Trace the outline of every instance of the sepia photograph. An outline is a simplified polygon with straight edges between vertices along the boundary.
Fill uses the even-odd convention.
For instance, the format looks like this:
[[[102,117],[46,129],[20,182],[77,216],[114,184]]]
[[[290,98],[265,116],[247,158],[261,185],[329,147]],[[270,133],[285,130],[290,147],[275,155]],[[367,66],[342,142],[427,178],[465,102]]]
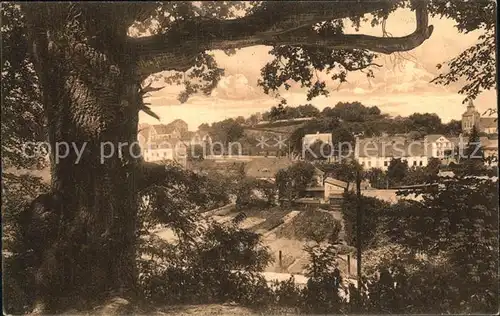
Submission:
[[[289,1],[50,1],[1,2],[1,20],[2,306],[4,315],[186,315],[194,316],[217,315],[496,315],[500,312],[497,57],[497,2],[492,0],[365,0]]]

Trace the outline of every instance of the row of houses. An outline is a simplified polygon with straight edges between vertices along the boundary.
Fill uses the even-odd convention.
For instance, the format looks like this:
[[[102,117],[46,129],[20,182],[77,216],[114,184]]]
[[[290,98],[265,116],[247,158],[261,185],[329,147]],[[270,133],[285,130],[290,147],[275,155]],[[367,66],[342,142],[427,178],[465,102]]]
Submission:
[[[415,166],[426,167],[432,158],[439,159],[443,164],[458,163],[466,154],[465,149],[468,145],[468,139],[461,137],[446,137],[443,135],[428,135],[422,140],[415,140],[411,141],[402,137],[369,138],[361,139],[357,139],[354,152],[354,158],[365,168],[380,168],[386,171],[392,159],[397,158],[407,162],[410,167]],[[493,165],[497,164],[496,159],[498,156],[498,140],[485,137],[480,137],[480,145],[483,152],[483,157]]]
[[[343,159],[352,157],[360,163],[365,169],[376,168],[387,170],[391,160],[397,158],[407,161],[409,166],[418,166],[423,167],[427,166],[432,157],[438,159],[444,164],[448,164],[452,162],[458,163],[460,158],[465,155],[465,149],[468,144],[468,138],[463,136],[457,137],[449,137],[439,134],[426,135],[422,140],[411,140],[404,136],[390,136],[366,138],[357,138],[354,147],[348,152],[344,152],[326,157],[329,162],[333,162]],[[480,145],[483,152],[483,156],[491,164],[496,164],[496,159],[492,159],[498,157],[498,140],[485,137],[480,137]],[[306,134],[303,139],[303,149],[318,141],[328,144],[332,144],[332,135],[328,133]]]
[[[363,166],[368,169],[375,168],[387,169],[391,160],[397,158],[407,161],[409,166],[426,166],[432,158],[440,159],[444,165],[458,161],[468,141],[467,135],[475,127],[481,133],[492,135],[498,135],[497,122],[495,117],[481,117],[471,100],[462,116],[462,130],[465,135],[458,137],[449,137],[438,134],[427,135],[423,140],[410,140],[404,135],[400,136],[365,138],[357,138],[354,148],[337,156],[331,155],[326,157],[326,162],[334,162],[347,156],[355,159]],[[169,124],[141,125],[138,134],[138,140],[142,149],[143,157],[146,161],[153,161],[173,160],[184,166],[187,164],[188,148],[197,145],[203,145],[210,142],[210,138],[207,132],[203,131],[190,132],[187,123],[181,120],[175,120]],[[490,164],[497,165],[498,155],[498,142],[497,138],[480,137],[480,143],[484,156]],[[277,152],[270,151],[270,148],[260,149],[256,147],[249,151],[244,149],[238,156],[243,160],[253,160],[248,158],[252,155],[263,156],[276,156],[275,158],[282,156],[292,156],[289,147]],[[318,141],[328,144],[332,144],[332,133],[327,133],[306,134],[302,140],[302,147],[305,148]],[[297,155],[293,159],[305,159],[304,155]],[[228,157],[212,157],[220,160]],[[299,120],[309,120],[312,118],[302,118]],[[286,139],[283,144],[287,143]]]
[[[498,123],[496,117],[482,117],[470,100],[466,110],[462,115],[461,123],[463,135],[456,137],[449,137],[439,134],[430,134],[419,140],[410,140],[406,135],[365,138],[357,138],[353,149],[347,152],[347,156],[352,156],[365,168],[380,168],[386,171],[391,160],[397,158],[407,161],[409,166],[426,166],[432,158],[440,159],[443,164],[456,163],[464,156],[466,147],[468,143],[468,136],[474,127],[480,133],[489,135],[489,137],[480,137],[480,145],[483,152],[483,156],[489,165],[498,165]],[[303,136],[303,149],[318,141],[328,144],[332,144],[332,133],[316,133]],[[336,156],[326,157],[329,162],[336,161],[346,156],[345,152]]]

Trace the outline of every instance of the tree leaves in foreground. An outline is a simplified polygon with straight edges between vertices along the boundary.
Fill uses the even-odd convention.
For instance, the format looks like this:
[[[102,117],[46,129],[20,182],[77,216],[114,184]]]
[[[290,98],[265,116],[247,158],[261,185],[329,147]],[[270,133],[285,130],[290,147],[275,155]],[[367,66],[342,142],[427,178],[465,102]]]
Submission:
[[[450,18],[456,21],[456,27],[460,33],[468,33],[474,31],[480,31],[478,42],[447,62],[446,70],[431,81],[436,84],[447,85],[461,80],[465,80],[465,85],[458,91],[465,96],[464,103],[470,99],[475,99],[482,92],[496,88],[497,83],[496,78],[496,56],[495,52],[497,43],[496,38],[496,18],[497,4],[493,1],[464,1],[460,2],[450,1],[433,1],[430,11],[432,15]],[[443,66],[440,64],[436,66],[440,69]]]

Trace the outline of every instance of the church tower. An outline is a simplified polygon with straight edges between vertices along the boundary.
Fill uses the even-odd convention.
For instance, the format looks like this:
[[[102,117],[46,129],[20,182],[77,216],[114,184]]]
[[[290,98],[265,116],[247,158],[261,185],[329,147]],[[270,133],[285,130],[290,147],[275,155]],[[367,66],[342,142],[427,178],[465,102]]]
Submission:
[[[465,134],[470,134],[470,133],[475,125],[478,130],[479,130],[480,117],[480,113],[476,110],[472,100],[469,100],[466,112],[465,111],[462,115],[462,132]]]

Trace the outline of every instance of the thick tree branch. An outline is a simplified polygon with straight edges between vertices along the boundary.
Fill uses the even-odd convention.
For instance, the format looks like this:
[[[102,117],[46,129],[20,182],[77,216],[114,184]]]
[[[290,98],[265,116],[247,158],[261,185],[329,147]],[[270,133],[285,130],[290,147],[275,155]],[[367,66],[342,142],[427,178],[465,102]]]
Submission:
[[[167,70],[185,71],[191,67],[196,56],[202,51],[220,49],[224,50],[259,45],[281,45],[280,41],[287,41],[279,37],[291,33],[295,30],[314,25],[319,22],[352,17],[389,9],[397,0],[374,1],[370,0],[361,0],[354,2],[317,2],[312,6],[306,2],[270,2],[266,3],[252,14],[241,18],[229,20],[221,20],[206,18],[193,19],[180,22],[172,27],[164,34],[138,38],[130,38],[129,43],[131,49],[137,53],[139,67],[142,75],[148,75],[152,73]]]
[[[326,7],[332,3],[321,3],[320,9],[309,10],[305,8],[301,8],[302,2],[287,2],[288,9],[287,14],[282,14],[280,23],[266,23],[262,16],[268,18],[267,11],[259,11],[253,15],[239,19],[222,21],[211,20],[195,21],[196,27],[192,25],[189,32],[177,31],[175,35],[170,34],[173,30],[166,34],[142,38],[132,39],[131,44],[138,53],[142,76],[165,70],[187,71],[193,64],[193,60],[199,52],[206,50],[222,50],[260,45],[267,45],[274,46],[281,45],[319,47],[333,49],[363,49],[386,54],[403,51],[409,51],[419,46],[432,35],[433,27],[428,25],[427,3],[423,1],[415,1],[416,21],[416,29],[412,34],[402,37],[381,37],[353,34],[336,34],[329,36],[320,35],[312,29],[308,32],[293,32],[283,29],[284,25],[296,29],[301,28],[307,23],[314,23],[320,20],[327,20]],[[387,2],[377,2],[363,3],[358,9],[360,14],[380,9],[387,6]],[[335,1],[333,3],[332,11],[328,19],[345,17],[350,11],[339,9],[334,11]],[[290,20],[294,15],[298,21],[293,24]],[[303,9],[305,13],[298,13],[298,9]],[[359,3],[352,3],[353,7]],[[297,6],[292,7],[291,3]]]

